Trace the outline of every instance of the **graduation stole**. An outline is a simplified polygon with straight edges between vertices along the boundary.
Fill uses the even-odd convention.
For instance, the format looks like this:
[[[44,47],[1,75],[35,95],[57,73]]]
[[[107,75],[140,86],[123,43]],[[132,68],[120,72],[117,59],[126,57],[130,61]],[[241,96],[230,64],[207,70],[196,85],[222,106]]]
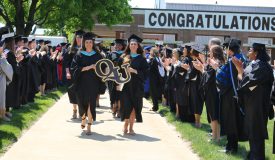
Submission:
[[[102,78],[103,82],[105,82],[108,80],[116,82],[118,84],[123,84],[129,82],[131,79],[131,75],[127,70],[127,68],[131,65],[128,63],[121,65],[121,69],[123,69],[126,74],[126,78],[125,78],[121,75],[123,74],[119,72],[120,68],[119,66],[115,66],[113,62],[111,60],[107,59],[101,59],[96,63],[96,67],[95,72],[97,75],[98,76]],[[104,70],[101,68],[106,67],[106,69]]]

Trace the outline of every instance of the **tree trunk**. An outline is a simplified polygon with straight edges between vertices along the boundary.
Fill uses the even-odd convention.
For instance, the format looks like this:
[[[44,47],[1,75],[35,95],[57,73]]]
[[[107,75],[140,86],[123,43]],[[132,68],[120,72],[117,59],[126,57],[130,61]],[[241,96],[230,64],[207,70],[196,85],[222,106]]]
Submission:
[[[30,6],[29,13],[26,26],[25,27],[24,31],[24,35],[27,36],[31,33],[33,25],[34,25],[34,17],[36,10],[37,12],[36,8],[38,1],[39,0],[32,0],[32,2]]]
[[[24,15],[23,0],[16,0],[14,4],[16,11],[15,20],[16,34],[19,35],[24,35],[24,28],[25,26]]]

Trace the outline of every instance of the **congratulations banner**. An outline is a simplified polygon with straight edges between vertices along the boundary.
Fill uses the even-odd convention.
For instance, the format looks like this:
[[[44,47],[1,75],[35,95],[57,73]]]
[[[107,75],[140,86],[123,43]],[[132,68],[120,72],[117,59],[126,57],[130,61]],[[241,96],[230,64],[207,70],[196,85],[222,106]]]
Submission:
[[[175,29],[181,29],[204,30],[211,30],[228,31],[251,32],[263,32],[274,33],[275,29],[275,15],[259,14],[250,14],[232,13],[210,12],[204,12],[182,11],[176,11],[154,10],[145,10],[145,28],[152,28]]]

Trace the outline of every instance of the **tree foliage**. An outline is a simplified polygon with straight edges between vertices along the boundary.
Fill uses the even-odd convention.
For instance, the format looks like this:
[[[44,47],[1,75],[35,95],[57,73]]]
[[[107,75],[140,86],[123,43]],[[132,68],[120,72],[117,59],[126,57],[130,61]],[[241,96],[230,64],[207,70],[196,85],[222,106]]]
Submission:
[[[11,29],[16,27],[16,34],[20,34],[26,36],[30,34],[34,25],[41,27],[45,27],[51,30],[51,34],[57,32],[65,32],[63,31],[71,32],[77,29],[92,29],[95,23],[103,23],[109,26],[120,23],[126,23],[132,21],[131,13],[131,9],[128,3],[128,0],[0,0],[0,7],[3,11],[0,11],[0,20],[2,19]]]

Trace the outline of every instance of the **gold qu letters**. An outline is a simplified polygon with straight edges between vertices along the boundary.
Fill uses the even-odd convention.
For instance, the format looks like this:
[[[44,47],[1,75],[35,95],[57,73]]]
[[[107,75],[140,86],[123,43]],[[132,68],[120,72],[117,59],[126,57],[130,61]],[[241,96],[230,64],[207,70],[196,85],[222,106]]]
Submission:
[[[128,63],[121,65],[121,67],[124,71],[126,75],[125,79],[122,75],[123,74],[119,72],[120,68],[119,66],[114,66],[113,62],[111,60],[107,59],[100,59],[96,64],[95,72],[97,75],[98,76],[102,78],[103,82],[105,82],[109,80],[113,81],[119,84],[121,84],[129,82],[131,78],[131,75],[128,71],[127,73],[127,68],[131,65]],[[102,69],[105,68],[104,70]]]

